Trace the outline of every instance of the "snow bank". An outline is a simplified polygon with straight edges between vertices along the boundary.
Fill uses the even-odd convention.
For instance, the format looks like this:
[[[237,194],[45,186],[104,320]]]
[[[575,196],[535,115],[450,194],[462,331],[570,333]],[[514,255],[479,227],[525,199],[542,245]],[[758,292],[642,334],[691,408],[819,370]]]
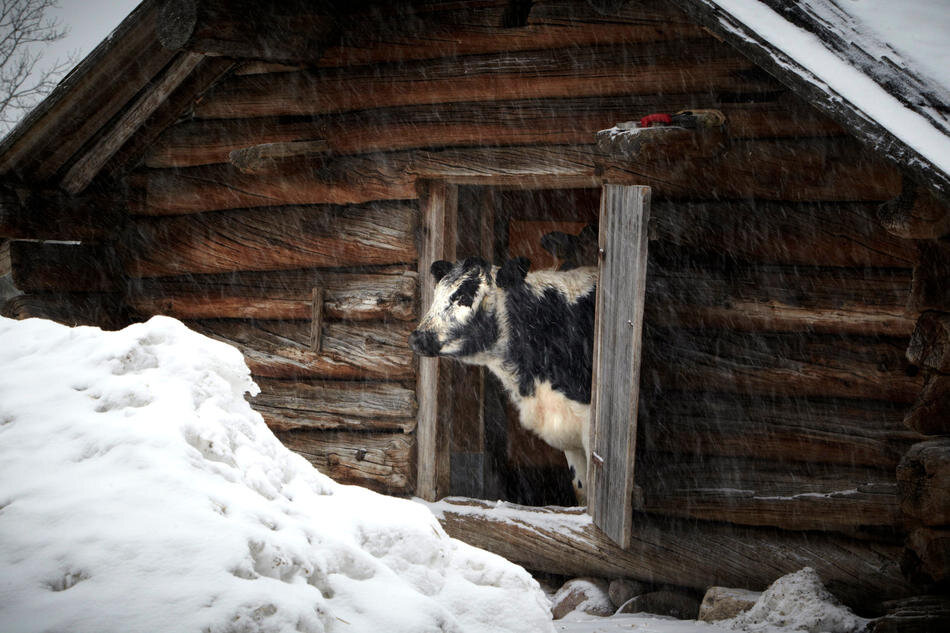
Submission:
[[[7,633],[31,631],[109,632],[380,631],[552,631],[548,602],[535,581],[521,568],[448,537],[426,507],[333,482],[280,444],[242,397],[257,390],[238,350],[195,334],[173,319],[157,317],[119,332],[67,327],[40,320],[0,320],[0,628]]]

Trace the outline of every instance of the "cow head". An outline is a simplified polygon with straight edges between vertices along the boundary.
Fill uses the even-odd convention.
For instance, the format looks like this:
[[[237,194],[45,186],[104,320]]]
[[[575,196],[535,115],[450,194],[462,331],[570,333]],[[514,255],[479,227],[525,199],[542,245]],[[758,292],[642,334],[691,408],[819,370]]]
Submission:
[[[482,258],[470,258],[454,263],[438,260],[429,268],[437,283],[432,303],[416,330],[409,337],[409,347],[422,356],[450,356],[464,358],[487,350],[497,341],[499,330],[492,295],[494,284],[491,266]]]

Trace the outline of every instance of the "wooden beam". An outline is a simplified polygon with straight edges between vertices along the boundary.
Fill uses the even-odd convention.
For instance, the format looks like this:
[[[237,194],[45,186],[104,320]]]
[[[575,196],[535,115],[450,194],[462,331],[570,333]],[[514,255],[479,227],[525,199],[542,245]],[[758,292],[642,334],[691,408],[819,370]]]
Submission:
[[[651,192],[649,188],[605,185],[601,195],[599,244],[601,260],[597,287],[590,430],[587,481],[588,510],[595,524],[622,548],[629,549],[631,541],[633,499],[638,495],[635,485],[635,464],[640,375],[641,346],[647,267],[647,240]]]
[[[325,291],[321,288],[314,288],[312,292],[311,305],[310,346],[311,350],[318,353],[321,351],[322,339],[322,334],[324,315]]]
[[[921,314],[913,331],[907,351],[907,357],[910,362],[945,374],[950,374],[950,314],[939,312],[929,311]]]
[[[903,426],[906,405],[861,400],[767,396],[745,397],[738,395],[669,391],[663,391],[645,401],[639,412],[641,435],[639,442],[646,454],[663,454],[744,458],[790,462],[798,460],[893,470],[911,445],[927,438]],[[683,457],[670,457],[671,461],[679,461]]]
[[[163,0],[158,21],[158,39],[168,50],[186,50],[196,53],[282,62],[311,62],[317,60],[338,30],[336,16],[339,10],[333,2],[311,2],[303,0]]]
[[[631,127],[629,123],[619,123],[613,127],[598,131],[596,135],[598,148],[605,153],[615,157],[631,161],[672,160],[683,158],[693,159],[713,157],[725,150],[728,140],[726,133],[721,127],[706,129],[689,129],[672,126],[649,127],[645,128]]]
[[[897,469],[897,476],[901,508],[906,515],[927,526],[950,525],[950,438],[938,438],[913,445],[901,461]]]
[[[448,495],[450,482],[450,451],[449,436],[451,421],[443,416],[439,404],[440,362],[439,358],[419,358],[417,378],[418,418],[417,433],[417,482],[416,495],[425,500],[433,501]],[[420,308],[427,311],[433,300],[434,284],[430,272],[431,263],[440,260],[455,260],[458,187],[442,182],[423,182],[420,187],[421,237],[418,261]]]
[[[122,113],[105,131],[100,133],[95,142],[74,161],[67,171],[61,182],[62,188],[69,193],[76,194],[84,190],[99,173],[108,161],[143,124],[200,63],[202,56],[198,54],[185,53],[176,57],[169,65]]]
[[[158,1],[148,0],[138,7],[61,82],[52,93],[22,120],[18,125],[0,144],[0,175],[19,175],[25,182],[43,182],[49,179],[147,84],[175,55],[170,51],[164,50],[158,42],[155,26],[158,13]]]
[[[302,429],[293,431],[278,431],[276,435],[284,445],[306,458],[313,466],[339,483],[359,485],[387,494],[411,494],[413,490],[412,456],[415,446],[414,435],[398,433],[362,433],[343,431],[318,431]]]
[[[336,381],[291,381],[256,378],[255,382],[261,387],[261,393],[250,399],[252,406],[261,413],[272,429],[284,431],[300,428],[325,430],[394,431],[410,432],[415,428],[416,404],[414,391],[395,383]]]
[[[262,270],[395,264],[413,262],[418,258],[413,238],[419,214],[413,206],[401,203],[342,207],[314,206],[287,207],[271,210],[246,210],[161,218],[138,218],[131,221],[126,240],[118,245],[126,271],[132,277],[154,277],[196,273],[218,273],[251,269]]]
[[[715,585],[762,590],[780,576],[811,565],[834,594],[852,606],[874,607],[879,599],[910,595],[914,588],[900,573],[901,547],[814,533],[799,534],[767,528],[750,528],[710,522],[671,520],[640,513],[634,514],[632,546],[628,551],[620,548],[598,530],[582,508],[542,508],[458,498],[430,505],[449,535],[502,556],[529,569],[570,576],[622,577],[703,589]]]
[[[228,161],[243,173],[257,173],[276,172],[279,168],[280,161],[290,158],[301,157],[308,157],[318,163],[319,159],[329,152],[329,144],[323,140],[269,143],[262,144],[231,151],[228,156]]]
[[[389,320],[412,321],[418,314],[416,290],[417,272],[404,269],[371,268],[358,272],[340,272],[314,269],[262,272],[246,272],[216,275],[195,275],[130,281],[126,300],[132,309],[143,315],[162,314],[184,319],[238,318],[284,320],[303,320],[312,317],[312,293],[314,284],[324,291],[323,312],[325,318],[350,321]]]
[[[871,526],[897,527],[901,521],[896,484],[891,470],[850,467],[842,464],[828,465],[800,462],[705,457],[697,458],[650,455],[648,464],[641,464],[638,480],[643,489],[643,509],[648,512],[669,516],[716,521],[745,525],[771,526],[787,530],[851,531]]]
[[[42,189],[30,190],[23,187],[0,186],[0,236],[15,239],[27,239],[99,241],[115,235],[124,225],[124,193],[115,189],[107,189],[88,195],[77,196],[69,195],[59,190]]]
[[[189,327],[206,335],[225,342],[241,350],[253,375],[263,377],[286,379],[322,378],[327,379],[349,379],[362,378],[392,380],[411,379],[415,377],[412,355],[408,348],[407,340],[411,325],[400,324],[328,322],[324,326],[320,353],[310,350],[310,321],[265,321],[249,322],[229,320],[188,321]]]
[[[113,249],[107,246],[79,244],[13,241],[10,246],[13,280],[16,286],[24,292],[71,291],[92,292],[119,292],[125,285],[123,272]]]
[[[921,391],[906,415],[904,421],[907,427],[925,435],[943,435],[950,434],[950,376],[932,373],[927,378]]]
[[[778,86],[769,78],[750,72],[755,66],[725,46],[711,46],[708,37],[693,40],[635,45],[610,45],[495,53],[390,64],[358,66],[232,77],[218,84],[194,112],[198,118],[237,118],[314,115],[372,108],[440,103],[641,94],[733,92],[738,93],[768,92]]]
[[[724,330],[690,331],[648,327],[644,335],[642,375],[647,379],[640,387],[648,393],[652,388],[759,395],[834,397],[910,403],[918,396],[925,378],[913,369],[904,357],[904,339],[849,337],[837,335],[818,335],[751,333]]]
[[[582,144],[590,142],[594,133],[617,122],[652,112],[668,112],[701,105],[708,97],[691,94],[631,95],[540,100],[434,104],[365,110],[301,119],[266,117],[251,119],[190,119],[168,128],[156,142],[145,159],[145,165],[154,168],[181,167],[228,162],[230,152],[260,144],[323,141],[334,155],[347,155],[431,147],[561,144]],[[729,121],[729,134],[732,139],[813,137],[841,135],[843,131],[837,125],[796,100],[781,96],[775,100],[750,103],[722,103],[720,107]]]

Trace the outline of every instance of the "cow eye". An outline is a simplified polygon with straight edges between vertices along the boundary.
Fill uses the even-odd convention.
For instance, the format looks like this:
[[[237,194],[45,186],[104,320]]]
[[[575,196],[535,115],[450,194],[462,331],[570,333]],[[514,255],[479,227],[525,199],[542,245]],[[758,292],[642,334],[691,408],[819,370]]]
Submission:
[[[474,279],[468,279],[462,283],[459,287],[450,297],[450,301],[459,305],[469,307],[473,306],[475,295],[479,285],[478,281]]]

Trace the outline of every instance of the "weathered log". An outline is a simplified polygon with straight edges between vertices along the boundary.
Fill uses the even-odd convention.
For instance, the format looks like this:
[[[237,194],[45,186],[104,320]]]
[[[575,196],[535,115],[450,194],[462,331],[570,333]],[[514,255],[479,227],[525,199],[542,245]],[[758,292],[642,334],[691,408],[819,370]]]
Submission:
[[[720,521],[745,525],[772,526],[788,530],[833,530],[846,531],[871,526],[897,526],[900,522],[897,488],[892,471],[816,463],[704,457],[700,460],[671,459],[668,455],[655,454],[638,464],[637,481],[643,491],[643,510],[667,516]]]
[[[0,238],[0,277],[9,275],[11,274],[12,266],[10,254],[10,247],[11,241],[6,239]]]
[[[311,296],[314,286],[324,289],[324,317],[331,319],[357,321],[388,319],[413,320],[418,314],[416,291],[417,271],[382,268],[353,272],[331,271],[315,269],[263,272],[247,272],[217,275],[190,275],[182,277],[131,280],[126,299],[130,307],[143,315],[162,314],[184,319],[238,318],[303,320],[311,317]]]
[[[911,239],[925,239],[940,238],[950,233],[950,206],[936,197],[926,187],[918,186],[910,177],[904,177],[901,194],[896,198],[881,205],[878,210],[878,216],[883,226],[892,233],[901,237]]]
[[[417,257],[414,236],[418,213],[412,204],[389,203],[364,206],[337,207],[315,206],[262,210],[246,210],[162,218],[137,218],[130,223],[127,239],[118,245],[127,274],[136,277],[150,277],[197,273],[218,273],[251,269],[262,270],[395,264],[415,261]]]
[[[905,304],[910,284],[910,271],[906,269],[867,269],[802,267],[717,265],[695,260],[687,251],[663,249],[667,251],[651,259],[647,282],[647,318],[651,323],[692,328],[722,328],[743,330],[802,331],[825,333],[876,334],[906,337],[913,329],[913,319],[906,313]],[[730,244],[721,243],[715,246],[728,251]],[[665,245],[656,241],[651,247]]]
[[[843,139],[794,141],[749,141],[733,143],[729,150],[708,161],[673,160],[660,156],[642,163],[618,162],[590,145],[451,149],[339,158],[325,167],[308,159],[280,163],[280,174],[243,174],[229,165],[216,165],[177,170],[144,170],[130,179],[138,194],[130,200],[130,212],[145,215],[183,214],[219,209],[324,202],[351,203],[377,199],[413,199],[415,179],[438,179],[458,184],[542,188],[596,187],[604,181],[620,184],[640,183],[653,187],[655,194],[670,198],[759,198],[769,200],[879,200],[890,196],[900,177],[895,169],[862,153],[853,142]]]
[[[652,388],[762,395],[834,397],[910,403],[918,396],[924,378],[911,369],[904,357],[904,341],[900,339],[849,337],[830,335],[815,335],[744,333],[729,331],[687,331],[645,327],[641,390],[648,394]]]
[[[163,72],[144,89],[105,130],[98,133],[94,142],[82,152],[69,168],[61,181],[62,188],[69,193],[76,194],[85,189],[110,159],[200,63],[202,56],[194,53],[183,53],[176,57]]]
[[[666,453],[785,460],[801,459],[823,463],[894,469],[911,445],[926,438],[903,425],[904,405],[850,400],[808,399],[799,397],[745,398],[736,396],[675,392],[664,392],[649,399],[647,405],[639,409],[641,436],[637,443],[647,453]]]
[[[188,321],[189,327],[235,346],[244,353],[246,362],[255,376],[275,378],[317,378],[340,379],[356,378],[409,379],[414,377],[413,359],[407,344],[411,324],[387,324],[327,322],[324,326],[320,353],[310,349],[310,321],[267,321],[249,322],[230,320]]]
[[[810,566],[816,569],[828,588],[851,606],[872,606],[877,600],[909,595],[912,588],[899,571],[900,547],[813,533],[800,534],[772,529],[732,526],[724,524],[664,519],[635,512],[633,524],[633,544],[629,551],[620,549],[596,528],[582,509],[529,507],[457,498],[430,504],[446,531],[453,537],[498,554],[529,569],[571,576],[628,577],[656,583],[668,583],[700,589],[716,585],[762,590],[780,576]]]
[[[907,357],[910,362],[919,365],[944,373],[950,373],[950,314],[929,311],[921,314],[913,331],[907,351]]]
[[[334,381],[287,381],[257,378],[256,381],[262,392],[249,400],[253,408],[262,414],[268,425],[275,430],[286,431],[300,428],[326,430],[387,431],[412,431],[415,427],[416,404],[414,391],[397,384],[385,383]]]
[[[340,431],[325,431],[297,430],[293,431],[280,431],[276,434],[283,444],[304,457],[319,470],[340,483],[360,485],[389,494],[410,494],[413,489],[413,462],[412,457],[415,441],[414,435],[399,433],[363,433]]]
[[[182,49],[198,53],[243,58],[253,58],[279,62],[314,61],[320,57],[327,44],[338,33],[336,15],[345,3],[323,2],[316,3],[305,0],[163,0],[158,20],[158,39],[165,48],[172,50]]]
[[[514,51],[380,65],[355,66],[263,75],[234,76],[219,83],[194,111],[199,118],[245,118],[265,116],[312,115],[372,108],[439,103],[630,94],[744,92],[767,92],[781,88],[766,76],[750,72],[755,67],[726,46],[711,46],[708,38],[641,45],[609,45],[549,50]]]
[[[950,628],[950,599],[943,595],[923,595],[884,603],[887,614],[872,621],[869,630],[873,633],[934,633],[938,631],[944,631]]]
[[[916,243],[919,253],[917,264],[914,269],[911,293],[908,303],[908,310],[921,312],[927,310],[947,311],[950,304],[950,286],[947,282],[950,277],[950,238],[939,240],[921,240]]]
[[[312,141],[300,141],[269,143],[234,150],[229,153],[229,162],[244,173],[253,173],[274,172],[282,159],[304,156],[318,160],[329,152],[329,144],[324,140],[314,140]]]
[[[73,240],[98,241],[115,234],[122,226],[124,219],[124,195],[121,191],[109,190],[98,191],[91,195],[73,196],[58,190],[40,190],[30,191],[23,188],[2,186],[0,190],[0,236],[15,239]]]
[[[399,160],[362,160],[341,161],[327,169],[319,169],[323,164],[304,166],[296,165],[277,174],[246,174],[231,165],[216,165],[180,170],[142,171],[129,176],[134,191],[129,201],[129,213],[143,215],[177,215],[212,210],[307,204],[357,204],[380,200],[403,200],[416,198],[414,179],[399,169]]]
[[[119,293],[48,293],[44,294],[21,294],[14,297],[1,306],[0,315],[15,319],[40,318],[52,320],[70,326],[89,325],[108,330],[117,330],[123,328],[131,323],[131,319]]]
[[[336,156],[427,147],[528,145],[535,144],[582,144],[590,142],[595,132],[615,123],[648,113],[677,111],[685,107],[702,105],[706,97],[687,95],[642,95],[544,100],[436,104],[367,110],[323,116],[311,119],[256,118],[252,119],[188,120],[171,127],[162,134],[145,159],[145,165],[152,168],[179,167],[228,162],[229,152],[257,144],[323,140]],[[798,102],[783,97],[775,101],[751,103],[727,103],[718,105],[729,120],[729,134],[732,139],[806,137],[838,135],[843,133],[840,127]]]
[[[0,174],[17,174],[28,182],[43,182],[49,179],[144,87],[172,58],[175,53],[163,49],[157,41],[155,26],[158,9],[156,2],[143,2],[57,86],[50,96],[24,118],[14,131],[0,143]],[[114,81],[116,77],[123,77],[121,82]]]
[[[901,461],[897,469],[897,478],[899,489],[901,508],[905,514],[928,526],[950,525],[950,438],[942,438],[914,444]]]
[[[111,247],[99,245],[13,241],[10,245],[13,281],[18,288],[25,292],[69,291],[76,292],[116,292],[124,288],[124,276],[115,252]]]
[[[925,383],[913,405],[907,413],[904,419],[904,424],[909,428],[926,435],[943,435],[950,434],[950,376],[938,374],[928,376]]]
[[[609,17],[598,14],[581,3],[562,0],[541,0],[525,6],[531,9],[522,20],[513,20],[508,0],[496,0],[491,2],[467,3],[392,3],[392,8],[374,6],[372,11],[354,13],[351,19],[359,19],[361,28],[346,29],[339,43],[329,48],[318,62],[319,66],[338,66],[478,54],[496,51],[534,50],[611,43],[631,43],[654,42],[700,37],[706,34],[686,20],[682,14],[659,2],[627,3],[623,10]]]
[[[909,533],[907,541],[909,547],[914,553],[920,564],[912,571],[923,572],[936,582],[942,582],[950,578],[950,530],[942,529],[916,528]],[[950,607],[947,611],[947,624],[950,624]],[[944,630],[936,628],[931,630]]]

